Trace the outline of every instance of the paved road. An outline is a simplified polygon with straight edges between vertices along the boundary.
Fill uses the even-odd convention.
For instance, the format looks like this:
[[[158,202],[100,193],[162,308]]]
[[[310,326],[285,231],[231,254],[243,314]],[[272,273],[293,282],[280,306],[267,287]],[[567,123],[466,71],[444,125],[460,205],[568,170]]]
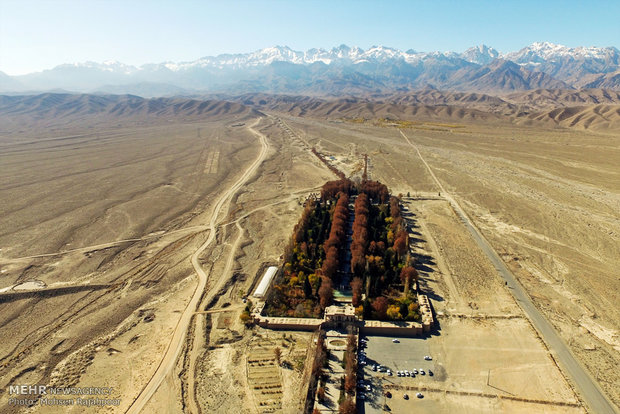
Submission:
[[[191,258],[191,262],[198,276],[198,284],[190,301],[179,320],[165,354],[152,378],[130,406],[127,413],[140,413],[166,377],[174,368],[182,349],[188,326],[197,307],[201,296],[205,288],[208,276],[199,264],[199,256],[214,242],[216,235],[216,229],[224,219],[219,217],[222,211],[227,211],[223,208],[229,205],[233,196],[247,181],[256,171],[265,158],[269,148],[266,137],[252,129],[260,121],[260,117],[253,125],[248,127],[259,139],[261,146],[261,151],[255,160],[237,181],[222,194],[215,205],[208,225],[209,235],[206,241],[196,251]]]
[[[590,412],[599,414],[619,412],[603,393],[597,384],[575,358],[567,346],[544,315],[536,308],[524,289],[481,233],[473,224],[464,211],[452,196],[446,192],[428,164],[424,159],[415,143],[400,130],[401,134],[405,139],[415,150],[439,188],[443,196],[447,199],[478,245],[493,264],[503,279],[507,282],[510,291],[539,333],[554,357],[560,364],[564,371],[573,381],[577,385],[579,393]]]

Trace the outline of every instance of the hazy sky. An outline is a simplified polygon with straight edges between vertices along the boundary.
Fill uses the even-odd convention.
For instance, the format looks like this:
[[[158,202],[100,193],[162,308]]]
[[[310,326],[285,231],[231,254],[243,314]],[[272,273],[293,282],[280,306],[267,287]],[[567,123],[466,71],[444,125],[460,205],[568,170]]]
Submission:
[[[620,46],[620,1],[523,0],[463,1],[430,0],[392,1],[274,1],[157,1],[153,0],[59,1],[0,0],[0,71],[13,75],[51,68],[62,63],[115,60],[134,65],[167,61],[190,61],[200,57],[225,53],[244,53],[275,45],[286,45],[299,51],[315,47],[329,48],[342,44],[367,48],[374,44],[421,51],[462,51],[471,46],[483,43],[505,52],[517,50],[535,41],[549,41],[570,46]]]

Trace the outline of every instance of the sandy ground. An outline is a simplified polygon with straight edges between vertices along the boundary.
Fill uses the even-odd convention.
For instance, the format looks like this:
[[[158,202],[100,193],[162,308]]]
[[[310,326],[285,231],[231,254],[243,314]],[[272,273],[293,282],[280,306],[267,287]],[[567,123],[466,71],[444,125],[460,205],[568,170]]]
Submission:
[[[205,222],[214,199],[256,156],[259,146],[255,136],[229,118],[208,122],[117,128],[77,138],[44,141],[26,149],[12,135],[10,151],[2,152],[2,174],[0,228],[0,290],[28,281],[45,283],[45,294],[20,296],[1,303],[0,391],[10,383],[52,383],[83,386],[113,386],[122,405],[91,410],[123,413],[152,375],[197,281],[189,258],[206,239]],[[306,391],[311,334],[298,333],[289,342],[278,332],[245,329],[240,322],[241,298],[251,287],[266,263],[278,263],[284,244],[301,211],[301,201],[333,175],[308,152],[310,145],[336,158],[343,168],[356,169],[355,157],[370,156],[370,177],[385,182],[394,192],[430,198],[410,202],[410,209],[418,220],[414,243],[422,269],[421,286],[429,291],[442,330],[428,340],[449,378],[420,403],[431,412],[468,412],[473,407],[494,411],[525,412],[539,402],[487,397],[505,392],[488,388],[485,381],[491,369],[496,387],[528,400],[576,401],[572,389],[504,286],[445,201],[429,199],[439,194],[423,165],[396,129],[283,116],[291,131],[270,118],[259,126],[273,148],[259,170],[234,198],[215,243],[200,256],[201,266],[219,277],[208,282],[204,299],[193,319],[183,353],[175,369],[144,409],[152,412],[214,412],[297,412]],[[620,223],[619,148],[613,137],[583,132],[469,125],[456,132],[416,131],[412,135],[443,185],[456,197],[601,386],[618,404],[619,327],[618,283]],[[277,345],[294,368],[276,367],[270,356]],[[544,412],[582,412],[582,407],[545,405]],[[273,379],[271,395],[255,387],[260,375]],[[0,396],[0,412],[13,412],[5,390]],[[60,136],[80,135],[66,130],[55,132]]]
[[[102,410],[125,411],[156,367],[178,318],[195,286],[195,276],[188,258],[207,237],[199,216],[209,208],[213,192],[233,180],[239,168],[255,156],[257,144],[254,137],[244,129],[230,126],[239,120],[223,118],[209,122],[103,131],[82,137],[73,130],[57,132],[80,138],[44,139],[24,148],[18,138],[2,152],[3,175],[0,251],[1,284],[4,289],[31,279],[45,283],[44,293],[26,293],[19,297],[5,290],[2,307],[1,410],[14,413],[14,407],[7,407],[7,384],[35,383],[65,386],[113,386],[122,404]],[[210,154],[217,150],[228,162],[204,169]],[[178,409],[181,405],[174,396],[168,406]],[[32,138],[26,130],[24,140]]]

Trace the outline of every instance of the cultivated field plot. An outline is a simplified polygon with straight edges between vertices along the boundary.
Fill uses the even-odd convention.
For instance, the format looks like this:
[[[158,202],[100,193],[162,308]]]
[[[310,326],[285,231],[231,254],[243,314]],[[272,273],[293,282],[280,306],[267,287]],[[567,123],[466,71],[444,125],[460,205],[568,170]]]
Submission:
[[[277,364],[274,353],[276,347],[274,343],[255,342],[250,344],[252,349],[247,357],[247,367],[248,383],[254,394],[255,403],[257,404],[258,412],[266,413],[281,412],[282,404],[282,383],[280,375],[280,368]]]

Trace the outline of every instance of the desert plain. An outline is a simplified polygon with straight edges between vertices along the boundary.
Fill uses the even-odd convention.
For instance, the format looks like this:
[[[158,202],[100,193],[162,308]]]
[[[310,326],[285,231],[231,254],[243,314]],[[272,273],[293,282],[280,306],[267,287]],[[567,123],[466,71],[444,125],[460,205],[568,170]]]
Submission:
[[[133,412],[139,403],[142,412],[303,412],[316,334],[245,327],[239,317],[246,304],[242,302],[268,265],[277,265],[306,198],[336,176],[310,151],[314,148],[347,174],[359,173],[365,153],[369,161],[369,176],[386,184],[410,211],[415,232],[412,249],[419,259],[420,284],[432,302],[437,321],[433,334],[420,340],[434,357],[437,378],[416,383],[394,382],[394,389],[424,389],[424,401],[388,401],[394,412],[409,412],[413,407],[422,412],[594,412],[523,310],[488,257],[475,242],[447,197],[454,199],[499,256],[592,379],[615,406],[620,405],[620,336],[620,136],[617,106],[582,108],[562,118],[507,115],[441,107],[416,111],[394,111],[392,106],[309,106],[300,111],[296,104],[251,107],[249,103],[177,101],[139,106],[88,96],[49,96],[23,103],[22,111],[1,114],[0,151],[0,412],[84,412],[82,406],[9,406],[9,384],[43,384],[66,387],[111,387],[118,404],[87,408],[93,412]],[[273,348],[281,347],[286,364],[276,364]],[[357,404],[362,413],[382,409],[381,405]],[[564,119],[591,111],[570,125]]]

